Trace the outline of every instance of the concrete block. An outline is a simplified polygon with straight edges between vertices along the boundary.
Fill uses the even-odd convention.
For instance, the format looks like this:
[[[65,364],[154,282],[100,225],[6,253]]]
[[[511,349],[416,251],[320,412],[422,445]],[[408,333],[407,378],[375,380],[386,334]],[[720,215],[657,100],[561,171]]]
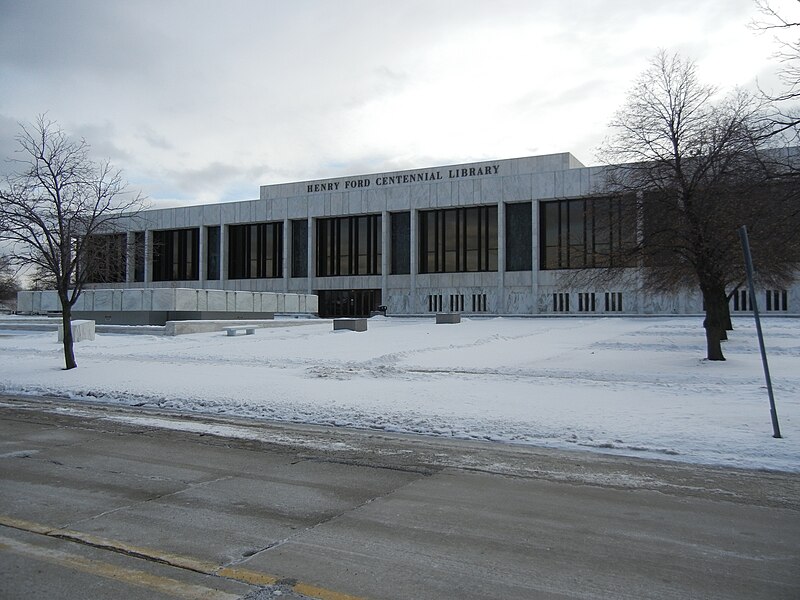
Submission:
[[[261,312],[278,312],[278,307],[277,294],[273,293],[261,293]]]
[[[221,290],[209,290],[207,293],[207,306],[206,310],[211,311],[226,311],[227,307],[226,292]]]
[[[174,308],[171,310],[182,311],[197,311],[198,309],[197,290],[185,288],[174,289]]]
[[[17,308],[18,312],[28,313],[33,311],[33,304],[34,292],[28,291],[21,291],[17,293]]]
[[[461,315],[458,313],[436,313],[436,324],[456,324],[461,322]]]
[[[57,292],[52,290],[41,291],[41,300],[40,309],[42,312],[51,311],[60,311],[61,307]]]
[[[144,305],[143,300],[144,292],[141,290],[123,290],[122,295],[122,310],[144,310]]]
[[[112,290],[95,290],[94,297],[94,305],[93,310],[102,311],[113,311],[113,303]]]
[[[274,312],[286,312],[285,309],[285,294],[281,293],[280,294],[276,294],[277,304],[276,311]]]
[[[174,310],[174,290],[167,288],[157,288],[152,290],[152,310],[157,311],[170,311]]]
[[[289,293],[285,294],[285,305],[284,312],[294,313],[300,311],[300,307],[299,298],[298,294]]]
[[[73,311],[91,310],[93,294],[93,291],[89,290],[85,290],[80,294],[73,307]]]
[[[253,312],[254,308],[253,297],[253,292],[237,291],[235,294],[235,312]]]
[[[93,341],[95,338],[95,320],[71,320],[71,327],[73,342],[88,341]],[[63,325],[59,324],[58,329],[58,341],[63,343],[64,333]]]
[[[306,312],[311,313],[318,313],[318,300],[319,300],[317,295],[306,295]]]
[[[367,318],[344,318],[342,319],[334,319],[333,324],[333,330],[349,330],[359,332],[367,331]]]

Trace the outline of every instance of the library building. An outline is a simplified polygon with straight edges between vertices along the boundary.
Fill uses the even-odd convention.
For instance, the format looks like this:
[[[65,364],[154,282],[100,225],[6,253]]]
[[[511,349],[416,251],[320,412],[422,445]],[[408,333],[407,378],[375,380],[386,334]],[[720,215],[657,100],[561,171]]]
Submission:
[[[306,298],[314,297],[319,317],[386,315],[405,316],[456,311],[465,315],[638,315],[699,314],[703,310],[699,292],[656,296],[632,287],[601,288],[567,277],[578,270],[618,267],[636,269],[636,265],[612,264],[637,237],[630,214],[635,204],[598,193],[604,171],[599,167],[584,167],[573,155],[566,153],[261,186],[259,199],[146,211],[126,221],[127,232],[98,236],[102,248],[88,290],[159,290],[163,288],[233,292],[267,293]],[[800,283],[797,279],[789,289],[759,290],[758,307],[766,313],[800,315]],[[732,296],[731,307],[734,312],[748,310],[751,302],[744,288]],[[278,312],[292,312],[287,302]]]

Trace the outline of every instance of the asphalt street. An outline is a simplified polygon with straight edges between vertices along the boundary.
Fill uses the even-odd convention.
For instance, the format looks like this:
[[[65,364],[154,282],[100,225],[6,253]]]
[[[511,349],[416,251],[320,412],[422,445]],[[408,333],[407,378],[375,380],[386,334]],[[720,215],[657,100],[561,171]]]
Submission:
[[[738,470],[606,455],[332,428],[238,420],[48,399],[0,397],[0,599],[42,598],[206,598],[210,599],[317,598],[325,600],[382,599],[648,599],[800,599],[800,475]]]

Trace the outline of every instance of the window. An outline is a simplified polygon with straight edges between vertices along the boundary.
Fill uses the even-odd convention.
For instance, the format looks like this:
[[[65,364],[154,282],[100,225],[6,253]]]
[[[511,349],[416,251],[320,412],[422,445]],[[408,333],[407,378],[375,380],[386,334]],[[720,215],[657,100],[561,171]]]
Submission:
[[[144,282],[145,278],[145,232],[134,232],[134,282]]]
[[[86,240],[84,251],[84,256],[86,268],[86,281],[90,283],[117,283],[126,281],[127,236],[124,232],[116,234],[102,234],[90,235]]]
[[[181,281],[198,280],[199,228],[157,231],[153,231],[153,281]]]
[[[506,271],[530,271],[532,267],[532,204],[528,202],[507,204],[505,210],[506,263]]]
[[[410,274],[410,212],[390,213],[391,233],[391,274]]]
[[[766,290],[766,311],[788,311],[788,294],[786,290]]]
[[[228,279],[279,278],[283,276],[283,222],[278,222],[237,225],[230,225],[228,229]]]
[[[449,298],[450,312],[459,312],[464,310],[464,294],[451,294]]]
[[[578,312],[595,312],[596,308],[596,296],[594,292],[586,292],[578,294]]]
[[[752,310],[752,305],[749,301],[747,289],[742,289],[740,290],[735,290],[732,295],[733,305],[733,310],[738,312],[739,311],[747,311]]]
[[[553,312],[570,312],[570,293],[553,293]]]
[[[472,294],[472,312],[487,312],[487,296],[484,292],[484,294]]]
[[[570,269],[619,267],[632,266],[628,253],[635,245],[636,220],[634,203],[623,197],[604,197],[540,202],[540,245],[541,250],[540,267],[544,269]]]
[[[622,292],[605,292],[605,312],[620,312],[623,310],[622,297]]]
[[[318,276],[381,275],[382,236],[381,225],[381,215],[362,215],[356,216],[320,219],[316,221],[316,264]]]
[[[428,296],[428,312],[442,312],[443,298],[441,294],[432,294]]]
[[[419,243],[420,273],[474,272],[497,271],[497,206],[492,206],[425,211],[420,212]]]
[[[291,265],[291,277],[308,277],[308,220],[291,220],[291,254],[292,258]]]
[[[206,246],[206,278],[209,280],[220,280],[220,235],[221,231],[220,226],[209,226],[206,231],[207,235]]]

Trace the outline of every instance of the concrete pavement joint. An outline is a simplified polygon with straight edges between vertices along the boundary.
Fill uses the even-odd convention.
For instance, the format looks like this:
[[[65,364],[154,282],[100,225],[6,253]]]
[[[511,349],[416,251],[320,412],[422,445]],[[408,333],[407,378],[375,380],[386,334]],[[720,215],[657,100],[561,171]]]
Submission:
[[[222,578],[256,586],[284,585],[291,588],[296,593],[319,600],[367,600],[363,598],[345,594],[293,579],[288,579],[244,568],[222,566],[212,562],[167,552],[128,545],[120,541],[108,539],[77,531],[60,529],[0,514],[0,525],[26,532],[79,544],[177,568],[205,575]],[[123,573],[122,578],[132,580],[145,578],[153,580],[153,585],[161,585],[157,578],[129,570],[115,568],[114,573]],[[65,556],[60,562],[87,571],[91,562],[59,552]],[[103,576],[113,578],[121,578],[117,574],[105,573],[101,567],[92,567],[91,571]],[[0,544],[0,547],[10,548],[7,544]],[[282,544],[285,539],[269,547]]]

